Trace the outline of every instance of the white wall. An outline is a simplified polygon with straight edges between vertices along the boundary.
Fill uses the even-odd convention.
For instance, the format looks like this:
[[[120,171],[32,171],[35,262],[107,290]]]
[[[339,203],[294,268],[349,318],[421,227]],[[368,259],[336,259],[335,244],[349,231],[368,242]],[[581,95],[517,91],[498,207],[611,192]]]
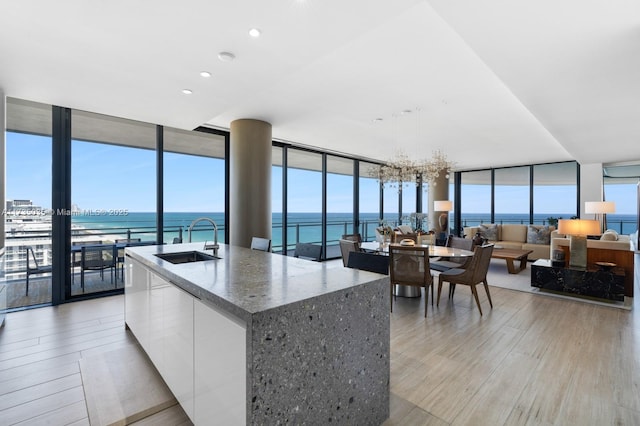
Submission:
[[[591,163],[589,164],[580,164],[580,198],[581,202],[580,209],[580,217],[589,219],[593,218],[585,216],[584,207],[586,201],[603,201],[603,172],[602,163]]]

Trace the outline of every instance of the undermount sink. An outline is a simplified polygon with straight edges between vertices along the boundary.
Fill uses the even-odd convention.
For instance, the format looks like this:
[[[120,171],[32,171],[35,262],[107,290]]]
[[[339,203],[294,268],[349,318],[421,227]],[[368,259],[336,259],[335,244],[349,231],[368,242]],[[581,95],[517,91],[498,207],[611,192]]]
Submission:
[[[215,256],[204,253],[197,251],[185,251],[187,252],[166,253],[154,254],[158,257],[173,264],[178,264],[196,262],[204,261],[217,260],[221,258],[216,256]]]

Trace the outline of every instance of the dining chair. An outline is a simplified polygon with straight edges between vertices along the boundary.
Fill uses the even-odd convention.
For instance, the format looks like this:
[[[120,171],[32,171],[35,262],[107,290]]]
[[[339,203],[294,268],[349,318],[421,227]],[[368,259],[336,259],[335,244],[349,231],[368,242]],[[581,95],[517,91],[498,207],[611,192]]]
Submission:
[[[102,245],[83,246],[81,249],[81,287],[84,293],[85,285],[85,271],[99,271],[102,280],[104,280],[104,269],[111,269],[111,283],[113,283],[114,271],[116,265],[117,253],[116,244],[104,244]]]
[[[359,251],[351,251],[349,254],[347,267],[355,269],[378,273],[386,275],[389,275],[389,256]]]
[[[471,261],[472,257],[443,257],[436,259],[431,259],[431,263],[430,266],[432,270],[443,272],[455,268],[466,269]],[[461,249],[471,251],[473,250],[473,240],[449,235],[446,241],[446,246],[448,247]]]
[[[52,272],[52,265],[39,265],[34,251],[32,247],[28,246],[26,247],[27,253],[27,258],[26,281],[26,290],[25,295],[28,296],[29,286],[29,277],[32,275],[43,274]]]
[[[494,246],[493,243],[481,246],[476,246],[474,250],[474,255],[466,269],[458,268],[451,269],[440,274],[438,280],[437,306],[439,303],[443,282],[449,282],[449,298],[453,298],[456,284],[461,284],[470,286],[481,316],[482,311],[476,287],[479,283],[483,283],[491,308],[493,307],[487,280],[487,274]]]
[[[322,254],[322,246],[309,243],[297,243],[296,246],[294,257],[299,258],[304,258],[316,261],[320,261]]]
[[[339,242],[343,263],[343,267],[347,267],[348,262],[349,258],[349,254],[352,252],[356,252],[360,251],[360,247],[358,241],[342,239]]]
[[[431,275],[429,263],[429,248],[420,246],[403,246],[390,243],[389,248],[390,293],[391,302],[391,311],[393,313],[394,285],[405,285],[425,288],[425,297],[424,316],[427,317],[427,305],[429,290],[431,287],[432,299],[433,304],[433,276]]]
[[[254,250],[269,252],[271,251],[271,240],[269,239],[257,237],[252,237],[251,245],[251,249]]]
[[[72,279],[72,286],[75,282],[75,278],[74,269],[81,266],[81,260],[76,259],[76,253],[80,253],[80,251],[76,252],[77,251],[72,251],[71,273]],[[81,241],[76,241],[72,242],[72,246],[80,247],[84,246],[93,245],[99,245],[103,244],[103,240],[85,240]]]
[[[353,234],[343,234],[341,237],[341,239],[346,240],[351,240],[360,243],[362,242],[362,238],[360,233],[357,233]]]

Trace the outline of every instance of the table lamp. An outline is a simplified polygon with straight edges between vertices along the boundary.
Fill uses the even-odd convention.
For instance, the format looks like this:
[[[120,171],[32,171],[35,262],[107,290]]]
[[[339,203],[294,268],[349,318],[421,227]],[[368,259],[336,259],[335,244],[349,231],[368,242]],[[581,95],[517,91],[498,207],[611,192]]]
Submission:
[[[599,221],[601,229],[601,234],[605,231],[607,226],[606,219],[606,213],[615,213],[615,202],[609,201],[593,201],[591,202],[585,202],[585,214],[594,214],[594,219]]]
[[[434,201],[434,212],[443,212],[438,216],[438,221],[441,231],[444,231],[446,237],[449,233],[448,218],[448,212],[453,209],[453,205],[452,201],[446,200],[442,200],[438,201]]]
[[[569,265],[578,268],[586,268],[587,264],[587,235],[597,235],[601,233],[600,228],[600,224],[598,220],[585,220],[581,219],[563,220],[558,220],[558,233],[570,236],[570,258]]]

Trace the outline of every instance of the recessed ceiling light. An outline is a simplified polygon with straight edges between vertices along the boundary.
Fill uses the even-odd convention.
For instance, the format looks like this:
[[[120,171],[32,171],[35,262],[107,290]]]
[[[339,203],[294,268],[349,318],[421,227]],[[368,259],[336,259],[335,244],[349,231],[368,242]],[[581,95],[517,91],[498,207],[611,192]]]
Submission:
[[[183,89],[182,92],[183,94],[188,95],[192,94],[193,93],[192,90],[188,89]]]
[[[249,35],[252,37],[256,38],[260,36],[261,35],[261,31],[260,30],[256,28],[253,28],[249,30]]]
[[[410,114],[412,111],[408,109],[406,109],[402,111],[401,114]]]
[[[378,123],[383,121],[383,118],[376,118],[372,120],[372,122],[377,123]]]
[[[233,53],[229,52],[221,52],[218,54],[218,58],[222,61],[225,62],[229,62],[234,60],[235,59],[235,55]]]
[[[208,78],[211,77],[211,73],[207,71],[202,71],[201,73],[200,71],[200,76],[204,78]]]

